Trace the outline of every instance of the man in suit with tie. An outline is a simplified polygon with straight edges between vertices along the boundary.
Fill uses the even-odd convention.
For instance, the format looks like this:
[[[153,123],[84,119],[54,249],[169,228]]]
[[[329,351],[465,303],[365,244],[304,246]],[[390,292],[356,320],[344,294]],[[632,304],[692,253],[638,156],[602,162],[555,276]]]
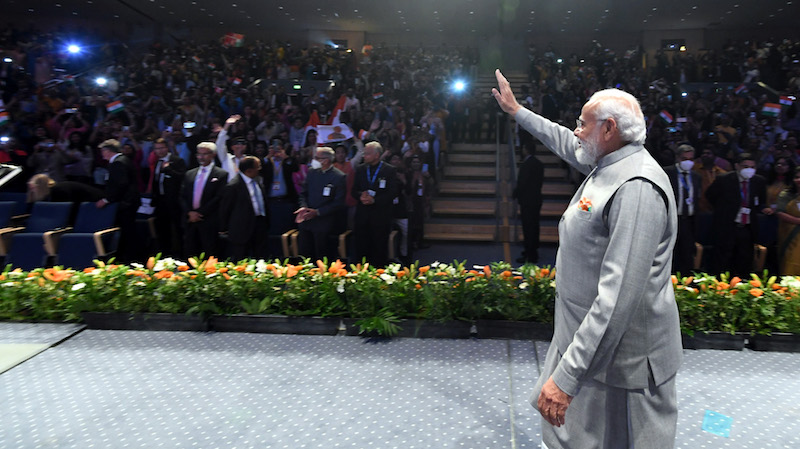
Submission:
[[[673,272],[679,272],[685,275],[693,270],[696,245],[697,224],[695,218],[699,212],[698,206],[702,193],[702,180],[700,174],[693,170],[695,151],[693,147],[687,144],[682,144],[676,150],[677,162],[664,168],[671,183],[676,203],[678,218],[678,225],[677,238],[673,255]]]
[[[719,273],[730,271],[736,275],[749,277],[753,267],[754,246],[758,234],[759,214],[772,214],[772,210],[766,202],[766,180],[761,176],[756,174],[756,161],[750,153],[741,153],[737,159],[735,170],[718,177],[707,189],[705,195],[713,209],[714,249],[714,272]]]
[[[542,189],[544,174],[544,165],[533,155],[535,148],[535,144],[532,139],[525,142],[522,146],[522,153],[523,161],[519,168],[516,187],[513,192],[513,197],[517,199],[520,207],[520,215],[524,241],[524,253],[516,262],[523,263],[538,263],[538,251],[540,243],[540,212],[542,204]]]
[[[179,197],[181,186],[186,169],[186,162],[179,156],[170,152],[167,140],[160,138],[154,142],[153,151],[156,157],[148,189],[152,196],[152,204],[155,208],[155,224],[159,250],[162,254],[176,257],[181,255],[182,238],[180,233],[182,218]]]
[[[677,420],[676,374],[683,357],[678,313],[671,278],[672,255],[677,229],[676,207],[668,177],[645,148],[646,124],[637,99],[615,88],[596,92],[583,107],[574,132],[520,106],[503,74],[496,70],[499,89],[491,90],[500,107],[558,156],[587,176],[576,192],[558,224],[560,240],[556,263],[556,289],[554,335],[530,403],[542,414],[543,445],[551,449],[572,448],[666,448],[674,446]]]
[[[124,262],[131,261],[138,257],[135,221],[140,199],[136,183],[135,169],[133,163],[125,156],[120,153],[120,143],[114,139],[109,139],[99,145],[102,157],[108,162],[108,175],[106,180],[104,197],[96,202],[96,207],[101,208],[114,201],[119,204],[117,211],[117,223],[120,228],[120,237],[117,254],[117,259]]]
[[[239,164],[238,174],[226,185],[220,209],[220,233],[227,236],[228,246],[228,254],[231,260],[238,261],[247,258],[266,259],[268,255],[268,235],[269,221],[266,206],[266,194],[259,175],[261,168],[261,163],[259,159],[253,156],[245,156]]]
[[[216,145],[211,142],[203,142],[197,145],[196,156],[199,166],[187,172],[183,181],[180,198],[184,221],[184,253],[188,256],[196,256],[202,253],[209,255],[220,255],[218,241],[219,219],[218,208],[225,187],[228,181],[228,173],[224,170],[215,166],[213,162],[216,151]]]

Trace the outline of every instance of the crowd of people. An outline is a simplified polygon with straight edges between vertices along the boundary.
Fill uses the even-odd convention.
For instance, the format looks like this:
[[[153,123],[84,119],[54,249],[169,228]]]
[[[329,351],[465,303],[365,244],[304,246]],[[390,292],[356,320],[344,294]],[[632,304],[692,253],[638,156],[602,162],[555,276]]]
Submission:
[[[173,45],[153,44],[140,51],[116,44],[98,45],[82,55],[68,54],[61,46],[77,33],[6,29],[0,35],[4,59],[0,72],[4,120],[1,124],[0,161],[23,165],[25,173],[3,189],[27,189],[25,182],[38,173],[49,177],[55,185],[72,183],[98,189],[88,198],[106,199],[113,161],[126,160],[132,169],[125,174],[139,218],[149,213],[154,217],[157,238],[151,247],[133,245],[125,258],[136,259],[151,250],[182,257],[200,251],[231,256],[236,245],[248,255],[279,256],[275,236],[296,227],[305,233],[301,240],[320,239],[307,233],[327,214],[331,234],[352,228],[355,253],[383,264],[388,251],[371,236],[393,228],[400,230],[399,257],[410,262],[414,249],[424,245],[424,223],[448,145],[457,142],[484,142],[505,137],[506,115],[496,128],[497,106],[487,92],[451,90],[452,81],[472,74],[479,59],[474,51],[444,46],[433,48],[399,48],[381,45],[362,52],[331,48],[301,48],[288,42],[247,40],[242,47],[185,41]],[[765,184],[765,196],[752,209],[753,222],[761,221],[752,240],[770,246],[772,269],[792,270],[783,260],[797,260],[795,176],[800,126],[794,94],[800,85],[800,65],[795,60],[799,42],[749,42],[746,53],[734,42],[719,50],[698,53],[660,52],[645,65],[640,50],[616,53],[593,44],[586,52],[559,59],[554,49],[531,49],[529,84],[519,88],[525,106],[558,123],[571,123],[592,91],[614,85],[638,97],[648,122],[647,147],[664,167],[679,164],[678,148],[687,144],[695,151],[693,169],[702,179],[691,214],[711,213],[715,205],[704,193],[715,179],[739,165],[742,154],[749,154]],[[192,195],[200,173],[202,184],[226,186],[244,173],[242,162],[252,171],[262,197],[267,239],[257,244],[242,243],[220,207],[234,204],[221,198],[232,189],[220,188],[220,200],[200,212]],[[335,121],[349,126],[354,137],[339,141],[322,141],[310,125]],[[300,95],[273,80],[333,80],[330,90],[310,88]],[[308,190],[318,171],[328,176],[331,169],[344,174],[344,192],[337,180],[320,184],[317,192]],[[775,103],[785,100],[777,115],[765,115],[764,103]],[[329,245],[321,251],[304,245],[306,255],[334,255]],[[252,184],[246,183],[254,212],[260,205]],[[696,87],[711,81],[730,83],[731,88]],[[337,204],[327,212],[310,212],[330,200]],[[381,219],[377,225],[367,217],[370,210]],[[758,87],[761,80],[778,93]]]

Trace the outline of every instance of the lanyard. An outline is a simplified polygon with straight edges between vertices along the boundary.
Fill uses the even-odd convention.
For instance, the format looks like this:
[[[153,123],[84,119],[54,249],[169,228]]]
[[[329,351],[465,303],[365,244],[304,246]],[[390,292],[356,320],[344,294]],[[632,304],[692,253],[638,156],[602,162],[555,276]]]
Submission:
[[[370,175],[370,167],[368,166],[366,172],[367,170],[367,177],[370,185],[374,184],[375,181],[380,170],[382,165],[382,161],[381,161],[376,169],[375,173],[372,175]]]

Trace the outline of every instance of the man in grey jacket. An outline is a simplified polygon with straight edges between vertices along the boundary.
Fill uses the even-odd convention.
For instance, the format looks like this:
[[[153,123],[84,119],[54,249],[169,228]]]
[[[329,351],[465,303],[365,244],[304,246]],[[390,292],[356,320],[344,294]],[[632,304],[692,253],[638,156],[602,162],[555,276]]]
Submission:
[[[552,151],[587,176],[574,195],[559,224],[560,245],[556,261],[556,300],[554,336],[531,401],[543,417],[543,440],[547,448],[673,448],[677,419],[675,376],[682,359],[679,319],[671,282],[671,266],[677,226],[675,202],[668,177],[643,146],[647,129],[638,101],[631,95],[613,88],[597,92],[584,104],[574,132],[519,106],[505,77],[497,70],[498,89],[491,90],[501,108]]]

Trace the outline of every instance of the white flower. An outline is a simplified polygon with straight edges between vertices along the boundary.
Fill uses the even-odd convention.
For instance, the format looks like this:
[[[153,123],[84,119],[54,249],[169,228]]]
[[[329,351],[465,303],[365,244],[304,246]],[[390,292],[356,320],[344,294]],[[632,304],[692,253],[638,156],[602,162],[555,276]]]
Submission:
[[[254,268],[250,266],[249,266],[245,269],[248,271],[253,271],[261,273],[266,273],[267,271],[267,265],[268,265],[264,260],[260,260],[255,264]]]
[[[132,263],[131,262],[131,266],[138,269],[143,269],[144,267],[145,266],[140,263],[134,263],[136,262]]]
[[[84,288],[87,285],[84,283],[80,283],[73,285],[71,289],[72,291],[76,291]]]
[[[340,293],[344,293],[345,289],[345,280],[343,279],[337,283],[336,291]]]
[[[380,275],[380,278],[390,285],[394,282],[396,278],[386,273],[384,273]]]
[[[781,279],[780,286],[785,287],[796,289],[800,289],[800,277],[790,276],[783,276]]]
[[[208,274],[207,273],[206,278],[211,278],[216,276],[220,273],[217,272],[213,272],[215,273]]]
[[[18,285],[14,282],[7,282],[2,284],[3,287],[12,287]]]
[[[530,285],[526,282],[522,282],[519,286],[519,289],[523,290],[528,289],[526,288]]]

